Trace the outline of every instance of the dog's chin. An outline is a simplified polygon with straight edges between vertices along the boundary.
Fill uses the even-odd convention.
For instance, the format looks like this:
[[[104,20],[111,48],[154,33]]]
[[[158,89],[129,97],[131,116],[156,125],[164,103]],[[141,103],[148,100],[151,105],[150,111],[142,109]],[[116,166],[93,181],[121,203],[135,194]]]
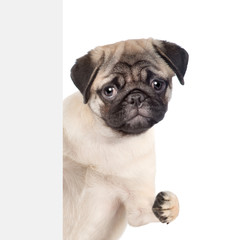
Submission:
[[[127,134],[140,134],[145,132],[149,129],[155,124],[159,122],[152,119],[153,118],[146,117],[139,115],[136,116],[126,121],[121,127],[116,128],[114,129],[122,133]]]

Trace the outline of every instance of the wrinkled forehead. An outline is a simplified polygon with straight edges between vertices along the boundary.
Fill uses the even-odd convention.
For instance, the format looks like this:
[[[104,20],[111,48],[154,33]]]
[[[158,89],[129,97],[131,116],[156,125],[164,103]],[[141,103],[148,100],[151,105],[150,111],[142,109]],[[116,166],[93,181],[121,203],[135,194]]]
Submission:
[[[174,74],[171,70],[167,65],[155,51],[152,45],[151,38],[146,40],[131,40],[101,47],[97,47],[97,48],[93,50],[92,57],[94,61],[98,61],[98,59],[103,58],[103,62],[98,74],[93,84],[92,89],[97,89],[109,82],[116,77],[122,77],[126,82],[135,81],[140,81],[142,75],[146,74],[147,70],[152,72],[162,78],[166,79],[171,78]]]

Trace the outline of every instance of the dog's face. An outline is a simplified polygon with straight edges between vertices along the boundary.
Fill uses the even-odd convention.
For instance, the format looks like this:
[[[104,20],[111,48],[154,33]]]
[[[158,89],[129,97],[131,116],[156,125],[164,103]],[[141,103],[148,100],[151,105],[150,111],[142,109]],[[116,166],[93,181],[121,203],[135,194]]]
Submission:
[[[71,76],[74,83],[84,96],[84,103],[88,103],[92,111],[98,116],[103,119],[106,125],[114,130],[127,134],[140,134],[150,128],[155,124],[162,120],[167,110],[168,102],[170,99],[172,87],[172,77],[176,74],[181,83],[184,84],[183,77],[187,68],[188,56],[187,52],[176,44],[150,39],[143,39],[139,40],[130,40],[96,48],[78,60],[71,70]]]

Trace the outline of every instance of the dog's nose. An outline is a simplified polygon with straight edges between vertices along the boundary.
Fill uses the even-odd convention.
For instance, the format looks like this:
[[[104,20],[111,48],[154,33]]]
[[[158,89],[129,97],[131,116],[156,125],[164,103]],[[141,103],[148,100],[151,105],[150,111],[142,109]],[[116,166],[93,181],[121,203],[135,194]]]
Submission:
[[[145,100],[145,96],[142,92],[138,91],[136,91],[132,92],[132,93],[128,95],[127,100],[128,103],[137,107],[141,107],[144,100]]]

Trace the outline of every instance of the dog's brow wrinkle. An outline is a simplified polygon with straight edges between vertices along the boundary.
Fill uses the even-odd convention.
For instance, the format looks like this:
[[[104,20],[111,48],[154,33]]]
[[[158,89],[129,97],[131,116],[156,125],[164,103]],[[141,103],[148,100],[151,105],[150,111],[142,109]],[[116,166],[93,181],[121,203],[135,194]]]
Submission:
[[[116,63],[116,64],[113,69],[112,72],[116,74],[120,74],[124,77],[125,81],[126,81],[131,78],[133,81],[137,81],[140,80],[140,74],[142,70],[143,69],[152,65],[153,64],[149,61],[145,60],[140,60],[136,62],[135,62],[132,64],[130,64],[124,61]]]
[[[152,65],[152,63],[148,61],[144,60],[140,60],[136,62],[133,64],[133,67],[139,65],[145,65],[143,66],[148,65]]]
[[[125,62],[119,62],[114,66],[113,70],[114,72],[118,71],[116,72],[122,72],[123,70],[127,71],[128,69],[128,72],[131,68],[131,65]]]

